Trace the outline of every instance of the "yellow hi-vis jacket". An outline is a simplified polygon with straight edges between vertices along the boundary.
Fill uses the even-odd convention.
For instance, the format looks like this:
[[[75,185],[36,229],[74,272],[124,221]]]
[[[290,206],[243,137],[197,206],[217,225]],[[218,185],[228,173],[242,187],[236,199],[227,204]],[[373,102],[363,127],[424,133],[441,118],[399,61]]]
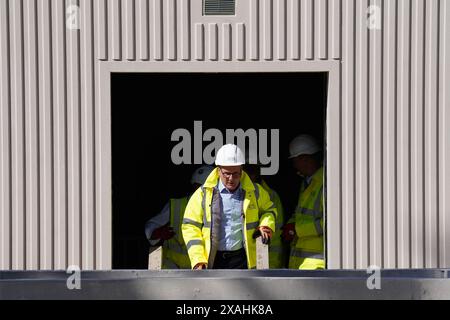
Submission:
[[[170,225],[176,234],[171,239],[165,240],[162,246],[163,252],[163,258],[162,269],[190,269],[190,262],[187,251],[181,231],[182,220],[189,197],[186,197],[178,199],[170,199],[169,206],[170,204]]]
[[[182,228],[183,237],[187,247],[192,268],[199,263],[206,263],[209,268],[213,268],[215,256],[218,249],[221,214],[220,205],[221,207],[220,194],[217,188],[219,178],[218,167],[211,172],[203,185],[197,189],[190,199],[186,208],[183,221]],[[254,184],[245,172],[242,172],[240,183],[244,194],[243,198],[242,219],[243,244],[246,252],[248,268],[251,269],[256,268],[256,241],[252,236],[258,226],[266,226],[274,230],[277,212],[275,206],[271,200],[269,195],[260,184]]]
[[[311,182],[307,188],[301,187],[298,205],[294,217],[290,219],[290,222],[295,221],[295,227],[296,237],[291,245],[291,250],[289,262],[289,268],[294,269],[325,269],[324,255],[323,232],[323,166],[312,176]]]
[[[285,268],[285,259],[286,255],[285,253],[284,246],[281,239],[282,230],[281,229],[284,223],[284,212],[280,197],[277,192],[270,188],[264,180],[262,180],[261,185],[269,194],[271,201],[274,203],[277,210],[276,226],[274,230],[273,236],[270,242],[269,249],[269,268],[274,269]]]

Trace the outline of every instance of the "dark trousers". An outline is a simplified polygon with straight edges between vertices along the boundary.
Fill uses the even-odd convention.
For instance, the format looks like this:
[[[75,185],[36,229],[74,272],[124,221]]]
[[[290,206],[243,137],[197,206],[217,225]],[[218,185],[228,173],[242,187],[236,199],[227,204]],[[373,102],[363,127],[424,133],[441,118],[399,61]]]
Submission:
[[[245,250],[246,249],[242,248],[235,251],[217,251],[214,261],[213,269],[248,269],[246,255]]]

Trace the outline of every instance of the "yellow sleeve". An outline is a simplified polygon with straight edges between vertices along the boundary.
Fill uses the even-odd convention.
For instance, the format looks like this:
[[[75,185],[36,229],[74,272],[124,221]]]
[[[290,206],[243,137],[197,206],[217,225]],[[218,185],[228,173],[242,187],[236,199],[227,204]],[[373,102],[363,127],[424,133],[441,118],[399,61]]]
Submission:
[[[260,220],[259,226],[266,226],[270,228],[273,232],[276,230],[275,225],[276,220],[277,216],[277,209],[274,203],[271,201],[269,193],[261,186],[257,183],[256,186],[259,190],[259,194],[258,203]]]

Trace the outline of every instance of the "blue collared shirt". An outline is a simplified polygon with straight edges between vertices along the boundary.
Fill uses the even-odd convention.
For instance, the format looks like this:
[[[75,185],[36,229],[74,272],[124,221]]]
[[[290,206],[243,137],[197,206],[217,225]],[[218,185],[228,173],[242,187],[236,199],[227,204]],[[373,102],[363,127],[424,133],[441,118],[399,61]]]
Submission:
[[[240,185],[234,192],[230,192],[223,184],[220,178],[217,186],[221,197],[221,211],[220,213],[222,218],[219,236],[219,244],[218,251],[233,251],[243,248],[242,220],[243,196],[242,198],[243,192]]]

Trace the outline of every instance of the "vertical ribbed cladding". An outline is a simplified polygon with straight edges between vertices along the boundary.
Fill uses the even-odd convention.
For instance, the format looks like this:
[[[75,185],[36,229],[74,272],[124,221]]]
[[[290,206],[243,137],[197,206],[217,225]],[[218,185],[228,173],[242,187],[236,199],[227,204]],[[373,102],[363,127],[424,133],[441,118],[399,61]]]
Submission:
[[[67,235],[68,222],[67,217],[67,205],[68,201],[67,194],[67,122],[66,118],[67,110],[67,101],[66,76],[67,72],[66,63],[66,44],[65,40],[66,36],[65,15],[66,10],[64,1],[51,1],[51,22],[53,27],[52,38],[52,42],[53,46],[52,51],[53,105],[53,146],[54,152],[53,156],[54,192],[54,239],[53,248],[55,256],[54,259],[54,269],[66,269],[68,261],[68,253],[67,246],[68,242]]]
[[[122,0],[121,7],[122,32],[122,43],[124,55],[124,59],[127,60],[132,61],[136,59],[136,24],[135,0]],[[84,4],[88,5],[87,3]]]
[[[424,215],[425,211],[424,192],[424,175],[425,171],[424,164],[425,153],[424,146],[424,121],[425,117],[424,106],[425,98],[424,94],[425,80],[425,29],[426,17],[425,15],[427,2],[420,0],[412,0],[412,40],[411,47],[412,51],[411,94],[411,179],[411,208],[412,218],[411,222],[412,268],[419,268],[425,265],[425,256],[424,252],[425,236],[425,226]]]
[[[438,29],[439,25],[438,0],[428,0],[426,8],[425,35],[425,54],[424,58],[425,68],[425,82],[424,93],[425,97],[424,106],[424,151],[425,155],[424,160],[424,196],[425,208],[424,212],[425,238],[425,267],[430,268],[437,268],[439,247],[438,240],[439,235],[438,224],[438,197],[437,186],[439,181],[438,164],[438,138],[437,134],[438,126],[438,71],[439,59],[438,40],[439,36]]]
[[[397,215],[396,226],[396,235],[398,242],[396,246],[397,258],[398,262],[397,267],[402,268],[412,268],[412,256],[411,252],[412,248],[411,228],[412,222],[412,211],[411,158],[411,154],[412,130],[411,126],[412,112],[411,106],[412,100],[411,92],[412,56],[411,50],[412,46],[412,3],[408,0],[398,0],[397,29],[397,86],[397,95],[396,99],[397,109],[397,118],[396,122],[397,130],[396,142],[397,148],[396,165],[391,169],[395,172],[396,178],[396,209]],[[385,245],[392,247],[391,243]]]
[[[11,198],[12,194],[11,149],[11,68],[10,45],[10,20],[9,15],[10,1],[4,0],[0,2],[0,269],[12,269],[12,240],[12,205]]]
[[[398,35],[398,26],[396,22],[398,10],[398,0],[392,1],[384,1],[382,14],[383,24],[382,34],[383,40],[382,57],[383,55],[382,72],[382,137],[380,137],[382,144],[382,159],[380,159],[382,166],[382,184],[381,193],[382,201],[379,203],[383,205],[381,209],[382,213],[382,252],[383,266],[386,268],[398,268],[398,259],[397,244],[398,240],[397,227],[398,216],[397,207],[397,180],[396,169],[397,153],[398,147],[396,138],[398,134],[397,120],[399,107],[397,102],[398,86],[398,68],[397,45],[399,42]]]
[[[81,237],[80,233],[81,223],[81,214],[80,216],[82,202],[81,195],[81,121],[80,115],[81,107],[81,97],[80,58],[80,29],[71,29],[66,27],[66,49],[67,59],[66,63],[67,73],[67,166],[68,200],[68,266],[75,265],[81,266]],[[77,0],[66,0],[66,6],[78,6],[79,4]]]
[[[83,19],[81,20],[80,39],[81,46],[80,57],[81,64],[80,68],[81,88],[80,87],[81,103],[80,117],[81,125],[81,189],[81,213],[80,226],[81,248],[81,255],[82,269],[86,270],[91,270],[95,268],[95,212],[94,183],[95,172],[94,168],[95,162],[94,138],[94,113],[95,103],[94,99],[95,83],[95,55],[94,50],[95,46],[94,15],[94,8],[95,0],[87,0],[81,8],[81,12]]]
[[[53,97],[53,67],[52,62],[53,58],[52,49],[52,20],[47,18],[51,16],[52,4],[50,0],[37,2],[37,26],[36,30],[38,41],[37,45],[38,51],[37,57],[38,59],[38,106],[39,120],[38,118],[39,138],[39,212],[37,224],[39,239],[39,269],[54,269],[54,218],[55,214],[54,207],[54,147],[53,112],[54,108]]]
[[[181,55],[181,60],[191,60],[191,43],[192,39],[191,32],[191,0],[184,0],[179,3],[178,7],[180,11],[180,22],[178,25],[180,30],[179,35],[180,33],[180,40],[181,49],[180,47]]]
[[[287,0],[287,12],[286,21],[287,35],[286,39],[287,43],[288,57],[289,60],[299,60],[300,58],[300,6],[300,2],[296,0]]]
[[[370,224],[369,188],[370,184],[369,179],[369,159],[368,155],[369,151],[369,115],[368,111],[369,99],[369,38],[369,29],[367,28],[366,11],[369,5],[369,0],[356,1],[355,17],[356,23],[355,45],[356,49],[355,54],[355,118],[356,122],[355,139],[355,167],[354,167],[356,178],[356,236],[356,268],[364,268],[369,265],[370,249],[371,251],[369,239],[372,235],[370,232]]]
[[[369,121],[368,136],[368,145],[369,179],[368,184],[369,210],[369,217],[370,233],[369,244],[370,248],[369,265],[383,266],[383,258],[383,244],[384,228],[382,227],[384,214],[383,205],[383,141],[383,133],[385,129],[383,125],[383,100],[384,93],[382,85],[383,77],[383,69],[385,61],[383,53],[384,45],[384,41],[382,29],[369,29],[368,36],[369,63],[368,70],[369,74],[368,97],[368,117]],[[381,25],[385,27],[383,16],[385,0],[371,0],[368,5],[380,8],[380,13],[379,17]]]
[[[438,146],[439,150],[438,167],[438,206],[439,248],[439,267],[448,267],[450,264],[450,250],[449,246],[450,242],[450,200],[448,196],[450,193],[450,136],[447,131],[450,126],[450,110],[448,106],[450,105],[450,9],[450,2],[443,0],[439,1],[439,33],[439,63],[438,68],[439,72],[438,85]]]
[[[10,34],[9,38],[10,44],[10,61],[11,65],[10,72],[11,99],[10,103],[11,147],[11,203],[12,211],[11,215],[12,229],[11,245],[12,253],[12,269],[19,270],[26,268],[26,235],[25,231],[26,223],[26,167],[26,159],[25,112],[25,87],[24,44],[24,19],[23,0],[9,2],[9,10]]]
[[[36,1],[26,1],[23,10],[23,17],[24,83],[24,94],[25,142],[25,154],[24,158],[25,164],[25,222],[25,236],[24,253],[26,262],[25,267],[28,270],[39,269],[39,224],[40,206],[39,199],[39,180],[40,176],[39,167],[39,120],[40,116],[39,109],[39,97],[38,82],[39,66],[38,62],[37,11],[37,6]]]
[[[106,2],[108,10],[108,18],[107,16],[108,24],[108,40],[109,52],[111,52],[111,57],[108,59],[117,60],[122,60],[122,23],[122,1],[126,0],[109,0]]]
[[[342,264],[339,265],[340,268],[349,269],[356,268],[356,195],[355,152],[354,152],[356,140],[356,98],[355,93],[356,55],[355,44],[356,38],[355,1],[344,1],[342,9],[343,34],[342,37],[342,65],[341,88],[342,132],[342,139],[341,143],[342,149],[342,196],[341,200],[342,204],[342,215],[339,226],[339,233],[341,234],[342,252]]]
[[[208,26],[208,60],[215,61],[219,60],[218,59],[218,27],[216,23],[209,23]]]
[[[233,33],[232,27],[230,23],[224,23],[222,26],[222,31],[221,29],[222,34],[221,36],[222,40],[221,47],[221,56],[222,60],[228,61],[232,60],[232,51],[234,47],[232,43],[233,38],[232,35],[232,31]],[[236,47],[238,48],[242,45],[236,41]],[[237,35],[237,38],[239,38],[239,35]]]

